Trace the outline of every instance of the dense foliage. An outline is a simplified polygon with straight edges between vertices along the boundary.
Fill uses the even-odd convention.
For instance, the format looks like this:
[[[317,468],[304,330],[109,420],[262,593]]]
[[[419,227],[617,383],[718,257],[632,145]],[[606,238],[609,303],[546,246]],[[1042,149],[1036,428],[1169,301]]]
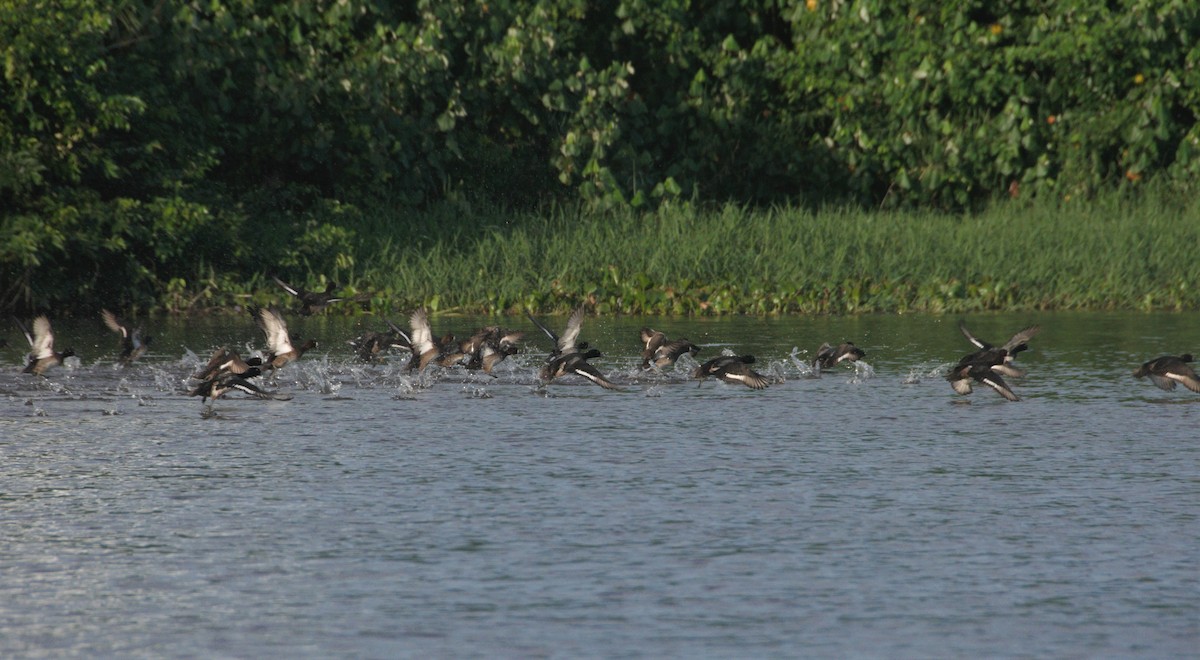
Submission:
[[[579,205],[587,222],[606,222],[602,211],[719,201],[955,210],[977,209],[1002,196],[1076,198],[1119,187],[1138,188],[1153,180],[1188,191],[1200,174],[1200,6],[1190,0],[1047,0],[1005,3],[868,0],[544,0],[420,0],[407,4],[365,0],[212,0],[194,3],[135,0],[0,0],[0,309],[63,304],[156,307],[168,299],[203,304],[208,295],[271,271],[300,278],[353,272],[381,233],[454,251],[453,235],[421,235],[414,213],[467,214],[480,203],[528,212],[552,200]]]

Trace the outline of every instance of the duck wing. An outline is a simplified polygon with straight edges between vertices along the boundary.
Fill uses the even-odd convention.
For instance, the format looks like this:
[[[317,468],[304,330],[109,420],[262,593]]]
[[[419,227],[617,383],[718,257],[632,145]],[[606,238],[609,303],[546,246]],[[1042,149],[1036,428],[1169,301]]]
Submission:
[[[581,376],[606,389],[613,390],[620,390],[620,387],[608,379],[595,368],[583,359],[572,360],[568,365],[567,370],[571,373]]]
[[[40,360],[54,356],[54,347],[53,349],[54,337],[50,322],[46,316],[42,315],[35,318],[33,322],[33,330],[31,342],[31,352],[36,360]]]
[[[1031,325],[1017,332],[1005,343],[1003,347],[1007,352],[1011,356],[1028,348],[1027,342],[1040,332],[1040,326],[1036,325]]]
[[[1177,369],[1167,373],[1166,377],[1183,385],[1192,392],[1200,393],[1200,381],[1194,371],[1184,366],[1184,369]]]
[[[32,334],[28,327],[18,318],[14,316],[13,320],[25,337],[31,348],[32,349],[34,345],[34,339]]]
[[[746,367],[730,372],[726,372],[725,378],[733,380],[741,383],[752,389],[760,390],[768,387],[769,381],[762,375]]]
[[[970,378],[954,378],[949,381],[955,392],[961,395],[968,395],[973,392],[972,381]]]
[[[422,354],[436,349],[427,312],[424,308],[419,308],[410,315],[409,323],[412,332],[410,341],[414,354]]]
[[[958,326],[960,331],[969,342],[977,347],[978,349],[985,350],[992,348],[992,345],[974,336],[967,328],[964,321],[960,321]]]
[[[526,315],[533,324],[543,331],[552,342],[557,346],[559,339],[558,335],[545,325],[536,319],[530,312],[526,311]]]
[[[685,353],[690,353],[694,354],[699,351],[699,347],[686,339],[680,339],[664,343],[655,350],[653,356],[656,366],[664,367],[674,363]]]
[[[273,275],[272,279],[282,288],[292,296],[299,297],[304,293]]]
[[[127,325],[118,317],[113,313],[106,309],[101,309],[101,317],[105,324],[110,330],[121,334],[123,338],[129,338],[130,331]]]
[[[282,355],[291,353],[295,350],[288,332],[287,325],[279,311],[273,307],[267,308],[254,308],[253,310],[256,321],[265,336],[270,352],[276,355]]]
[[[579,307],[573,311],[568,319],[563,334],[557,339],[557,348],[562,353],[569,353],[577,351],[577,343],[581,328],[584,316],[584,307]]]
[[[1019,401],[1020,399],[997,373],[990,371],[976,377],[979,381],[996,391],[1009,401]]]

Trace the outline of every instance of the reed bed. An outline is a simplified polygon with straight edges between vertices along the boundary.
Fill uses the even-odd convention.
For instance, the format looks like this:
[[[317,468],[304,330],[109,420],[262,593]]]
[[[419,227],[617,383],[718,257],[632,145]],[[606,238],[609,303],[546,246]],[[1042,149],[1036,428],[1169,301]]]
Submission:
[[[625,211],[590,214],[569,207],[521,214],[442,208],[416,218],[373,215],[358,234],[362,238],[353,268],[339,277],[355,290],[371,291],[373,307],[386,312],[426,305],[435,311],[494,314],[563,312],[583,303],[602,313],[685,315],[910,312],[963,312],[1034,309],[1187,309],[1200,307],[1200,270],[1193,252],[1200,243],[1200,203],[1163,194],[1129,197],[1117,195],[1084,201],[1005,202],[974,215],[785,207],[753,209],[732,205],[707,209],[679,205],[650,212]]]

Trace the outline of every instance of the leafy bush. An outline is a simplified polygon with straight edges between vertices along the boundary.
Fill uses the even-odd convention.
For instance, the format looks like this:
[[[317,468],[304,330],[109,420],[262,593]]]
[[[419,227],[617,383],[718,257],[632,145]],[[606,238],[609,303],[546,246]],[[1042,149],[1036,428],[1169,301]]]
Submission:
[[[314,280],[335,270],[352,276],[358,244],[377,234],[378,208],[431,209],[446,202],[463,212],[493,204],[528,211],[556,202],[579,200],[591,211],[679,206],[696,200],[753,204],[857,204],[868,208],[979,209],[1001,196],[1075,198],[1114,188],[1137,190],[1153,179],[1190,191],[1200,172],[1200,5],[1186,0],[1054,0],[1006,3],[867,0],[487,0],[424,0],[398,4],[372,0],[158,2],[154,0],[0,2],[0,307],[48,306],[82,292],[116,297],[112,304],[146,305],[181,286],[279,270]]]

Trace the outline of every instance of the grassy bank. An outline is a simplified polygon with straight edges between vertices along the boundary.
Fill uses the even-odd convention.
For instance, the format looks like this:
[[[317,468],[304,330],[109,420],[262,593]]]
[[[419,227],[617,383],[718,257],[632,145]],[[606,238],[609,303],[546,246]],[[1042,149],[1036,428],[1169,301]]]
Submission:
[[[316,289],[324,277],[334,278],[352,293],[370,293],[368,308],[392,314],[423,305],[442,312],[517,313],[526,308],[542,312],[562,311],[584,303],[602,313],[661,314],[943,312],[1026,309],[1179,309],[1200,307],[1200,267],[1194,254],[1200,242],[1200,203],[1159,194],[1129,199],[1116,195],[1100,200],[1047,203],[1005,202],[975,216],[831,209],[816,212],[792,208],[749,210],[732,206],[708,210],[683,207],[650,213],[618,212],[595,216],[565,209],[517,215],[446,208],[401,223],[387,214],[368,215],[365,224],[356,228],[356,252],[329,273],[310,273],[306,285]],[[183,290],[164,306],[224,306],[243,301],[277,301],[280,290],[262,275],[240,280],[215,276],[206,293]]]

